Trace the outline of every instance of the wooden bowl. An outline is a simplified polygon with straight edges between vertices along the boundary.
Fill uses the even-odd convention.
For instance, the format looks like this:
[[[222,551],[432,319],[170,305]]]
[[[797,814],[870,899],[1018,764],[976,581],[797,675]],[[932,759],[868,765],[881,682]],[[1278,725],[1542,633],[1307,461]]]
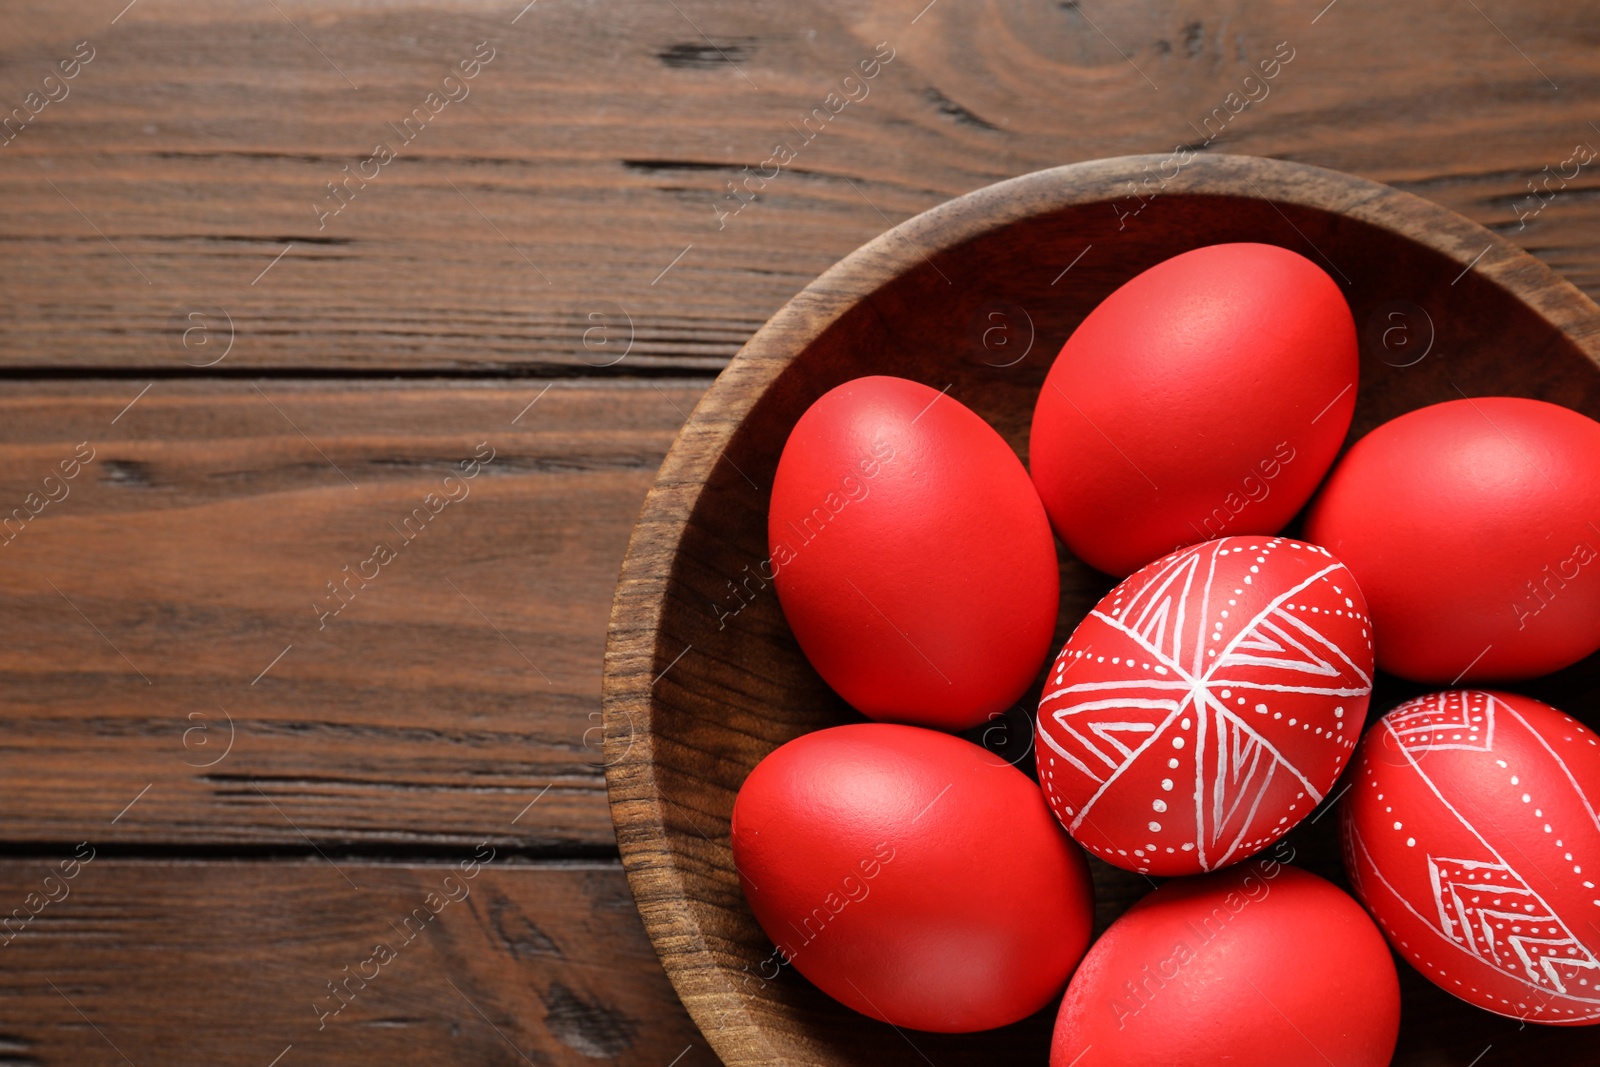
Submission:
[[[1054,1007],[1009,1028],[966,1036],[901,1032],[845,1009],[773,959],[773,948],[745,903],[730,855],[729,820],[737,790],[756,763],[780,744],[808,731],[859,719],[810,669],[757,567],[767,558],[766,513],[776,464],[790,429],[812,401],[841,382],[866,374],[896,374],[942,389],[989,420],[1026,461],[1028,422],[1046,370],[1071,330],[1113,289],[1156,262],[1198,246],[1235,240],[1274,243],[1308,255],[1342,284],[1361,334],[1361,384],[1349,442],[1401,412],[1466,394],[1541,397],[1600,418],[1600,308],[1540,262],[1501,237],[1437,205],[1376,183],[1313,167],[1258,158],[1133,156],[1064,166],[981,188],[906,221],[854,252],[805,288],[752,337],[695,409],[666,458],[633,535],[615,597],[606,659],[604,698],[609,797],[623,861],[645,926],[679,995],[712,1046],[727,1064],[1046,1065]],[[1592,1063],[1595,1036],[1580,1029],[1522,1026],[1455,1001],[1402,964],[1403,1026],[1396,1064],[1469,1064],[1492,1043],[1496,1062]],[[1587,714],[1600,692],[1600,656],[1520,688],[1573,713]],[[1058,645],[1113,583],[1063,552]],[[972,736],[1032,773],[1031,714],[1038,684],[1019,708]],[[1333,823],[1319,817],[1290,836],[1300,863],[1342,883]],[[1093,861],[1100,929],[1149,888],[1146,880]],[[1419,689],[1380,675],[1371,720]]]

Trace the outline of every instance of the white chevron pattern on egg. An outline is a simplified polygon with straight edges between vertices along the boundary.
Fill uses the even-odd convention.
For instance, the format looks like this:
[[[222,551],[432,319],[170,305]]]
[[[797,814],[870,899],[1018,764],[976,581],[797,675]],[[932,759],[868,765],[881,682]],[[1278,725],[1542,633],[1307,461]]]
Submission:
[[[1527,697],[1483,690],[1451,690],[1421,696],[1390,711],[1361,744],[1341,819],[1345,865],[1353,886],[1399,953],[1442,989],[1491,1011],[1529,1021],[1570,1025],[1600,1023],[1600,893],[1593,868],[1600,868],[1600,825],[1591,791],[1600,786],[1600,738],[1572,718]]]
[[[1235,537],[1186,548],[1144,568],[1113,590],[1080,625],[1053,664],[1041,703],[1038,724],[1040,777],[1048,798],[1068,831],[1101,859],[1147,873],[1178,874],[1223,867],[1267,846],[1312,809],[1342,769],[1360,733],[1371,685],[1371,636],[1364,603],[1349,572],[1321,548],[1282,538]]]

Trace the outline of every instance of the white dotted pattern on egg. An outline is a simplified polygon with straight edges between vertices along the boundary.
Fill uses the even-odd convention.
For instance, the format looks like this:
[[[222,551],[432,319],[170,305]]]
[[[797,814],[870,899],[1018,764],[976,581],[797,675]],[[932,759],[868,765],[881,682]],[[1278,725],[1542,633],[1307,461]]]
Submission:
[[[1506,1016],[1551,1023],[1600,1023],[1600,895],[1584,864],[1600,863],[1600,829],[1583,783],[1600,782],[1600,739],[1572,718],[1529,698],[1474,690],[1455,690],[1423,696],[1393,709],[1371,732],[1359,751],[1353,795],[1343,805],[1344,858],[1352,884],[1401,955],[1442,988],[1471,1003]]]
[[[1348,761],[1364,723],[1372,665],[1371,627],[1360,592],[1346,569],[1322,548],[1282,538],[1230,537],[1177,551],[1139,571],[1114,589],[1077,629],[1053,663],[1038,719],[1040,780],[1051,806],[1071,834],[1091,852],[1121,867],[1156,874],[1192,873],[1233,863],[1271,844],[1315,808]]]

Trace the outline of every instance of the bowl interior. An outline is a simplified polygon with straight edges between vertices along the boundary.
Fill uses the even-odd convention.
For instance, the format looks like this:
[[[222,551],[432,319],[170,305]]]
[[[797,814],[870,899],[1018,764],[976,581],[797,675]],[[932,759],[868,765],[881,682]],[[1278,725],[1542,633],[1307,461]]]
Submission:
[[[668,461],[630,552],[615,618],[607,697],[614,814],[639,905],[670,975],[713,1046],[728,1063],[915,1064],[1046,1063],[1054,1007],[1004,1030],[958,1036],[899,1032],[840,1007],[773,957],[773,949],[743,900],[728,844],[731,806],[745,775],[773,748],[805,732],[861,718],[822,683],[795,643],[759,566],[766,558],[766,513],[775,467],[788,433],[807,406],[833,386],[863,374],[893,374],[943,389],[990,422],[1026,462],[1028,425],[1043,376],[1067,336],[1098,302],[1133,275],[1179,252],[1217,242],[1254,241],[1280,245],[1312,258],[1342,284],[1361,336],[1361,383],[1349,442],[1405,410],[1462,396],[1517,395],[1546,399],[1600,418],[1600,370],[1590,349],[1597,312],[1591,303],[1524,253],[1444,209],[1370,183],[1287,164],[1207,160],[1156,195],[1134,196],[1111,169],[1087,176],[1065,167],[966,198],[890,232],[823,277],[758,335],[693,416],[675,451],[701,449]],[[1490,1043],[1558,1063],[1588,1062],[1582,1031],[1519,1026],[1456,1002],[1403,966],[1404,1023],[1397,1063],[1468,1063]],[[1115,582],[1063,553],[1057,645]],[[1041,678],[1016,709],[970,736],[1032,773],[1031,723]],[[1600,663],[1595,658],[1521,689],[1583,717],[1600,691]],[[1318,818],[1290,836],[1298,863],[1342,883],[1332,818]],[[1100,929],[1154,884],[1093,860]],[[1369,721],[1420,689],[1380,675]],[[622,677],[621,639],[645,660],[632,679]],[[1100,184],[1063,202],[1050,183]]]

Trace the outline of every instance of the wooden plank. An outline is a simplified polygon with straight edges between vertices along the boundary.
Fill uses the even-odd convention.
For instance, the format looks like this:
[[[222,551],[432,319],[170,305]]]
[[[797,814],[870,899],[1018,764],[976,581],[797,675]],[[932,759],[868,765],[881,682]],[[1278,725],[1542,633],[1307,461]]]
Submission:
[[[461,846],[484,838],[526,849],[613,850],[602,772],[599,694],[605,625],[617,572],[636,513],[666,449],[705,382],[634,380],[631,384],[545,383],[155,382],[6,383],[0,393],[0,675],[7,701],[0,719],[0,800],[7,842],[76,842],[114,828],[122,844],[224,843],[305,849],[307,840],[350,848]],[[445,481],[464,462],[493,450],[472,479]]]
[[[1061,163],[1211,141],[1205,149],[1297,159],[1399,184],[1510,234],[1593,295],[1600,295],[1600,205],[1593,165],[1562,168],[1578,143],[1600,144],[1588,110],[1597,79],[1591,20],[1581,4],[1429,1],[1402,5],[1220,2],[1153,15],[1141,7],[1019,4],[823,3],[739,6],[630,0],[597,25],[592,8],[559,0],[345,5],[208,0],[136,4],[113,23],[101,5],[34,0],[12,9],[0,55],[0,100],[13,107],[86,38],[95,57],[0,153],[0,224],[9,268],[0,279],[0,363],[14,367],[185,367],[214,356],[182,345],[193,310],[231,319],[236,342],[222,367],[598,369],[628,351],[615,370],[715,369],[802,284],[894,221],[988,182]],[[484,40],[495,57],[406,143],[396,127]],[[329,218],[328,183],[361,170],[380,141],[397,152]],[[1242,81],[1283,42],[1293,58],[1267,86]],[[844,84],[881,41],[894,53],[869,82]],[[808,138],[800,122],[820,107],[829,120]],[[832,115],[831,92],[867,94]],[[786,165],[766,164],[781,141],[796,153]],[[1530,181],[1549,201],[1531,217]],[[764,169],[741,197],[728,187]]]
[[[708,1067],[716,1062],[673,994],[644,935],[620,868],[615,862],[514,864],[489,848],[466,847],[449,863],[392,865],[353,861],[218,863],[129,861],[100,855],[92,844],[30,859],[0,861],[0,905],[21,915],[0,939],[0,1062],[17,1065],[72,1064],[86,1067],[167,1064],[250,1067],[389,1063],[580,1064],[601,1060],[640,1067]]]
[[[709,1067],[717,1062],[670,988],[644,934],[620,867],[614,862],[515,863],[498,854],[467,879],[459,863],[491,854],[469,845],[449,862],[385,864],[343,857],[279,862],[157,862],[111,858],[91,843],[0,861],[0,916],[20,912],[0,938],[0,1062],[18,1067],[68,1063],[90,1067],[160,1064],[255,1067],[313,1064],[462,1063],[487,1067],[611,1062],[639,1067]],[[1409,1067],[1465,1064],[1491,1044],[1533,1063],[1574,1056],[1591,1041],[1580,1028],[1526,1027],[1469,1007],[1402,966],[1407,1016],[1433,1024],[1410,1027],[1394,1062]],[[872,1038],[890,1050],[904,1038],[877,1025]],[[806,982],[786,968],[776,981],[799,989]],[[328,982],[349,983],[343,996],[328,993]],[[1031,1030],[1047,1031],[1053,1005]],[[1122,877],[1094,860],[1096,873]]]

